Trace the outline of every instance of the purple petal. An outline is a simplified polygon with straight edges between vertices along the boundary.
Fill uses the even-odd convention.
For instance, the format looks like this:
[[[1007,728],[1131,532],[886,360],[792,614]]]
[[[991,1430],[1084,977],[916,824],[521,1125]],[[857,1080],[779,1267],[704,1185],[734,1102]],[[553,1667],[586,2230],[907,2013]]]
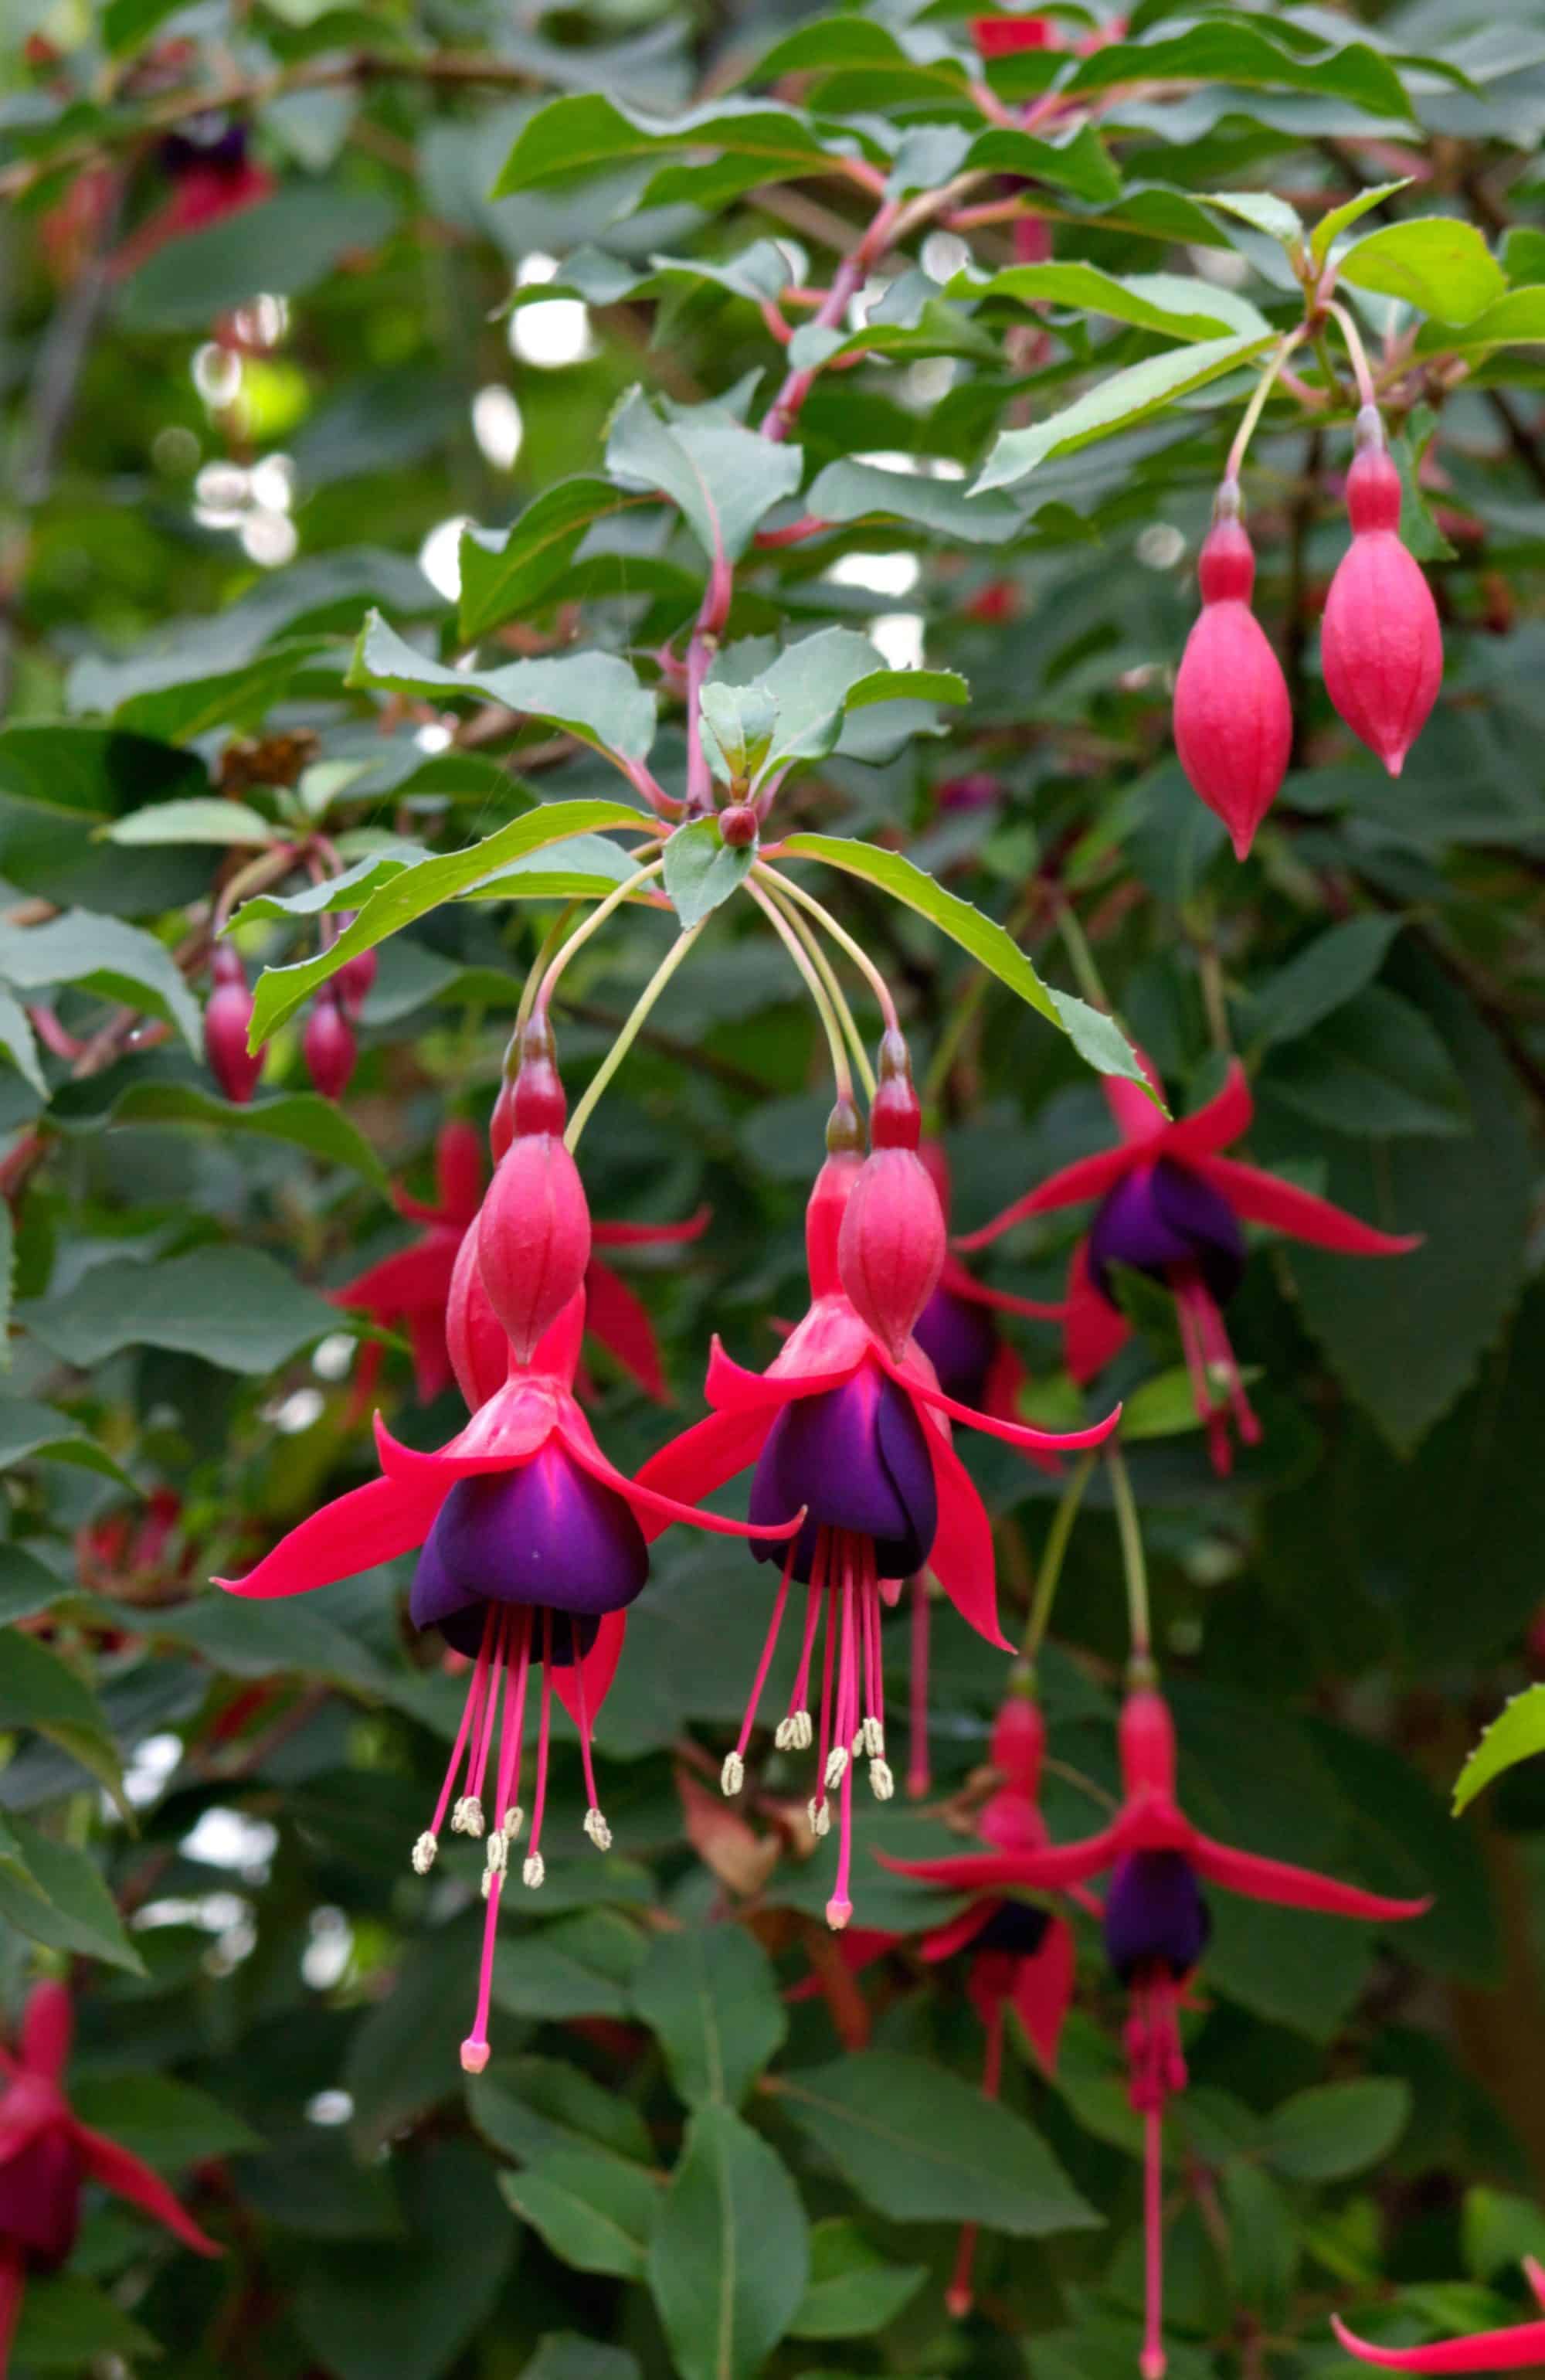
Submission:
[[[81,2174],[80,2160],[67,2128],[54,2123],[32,2136],[22,2148],[0,2165],[0,2240],[19,2245],[28,2270],[42,2273],[54,2270],[69,2256],[78,2229]]]
[[[932,1362],[944,1392],[964,1403],[980,1407],[997,1345],[997,1334],[988,1311],[943,1286],[933,1293],[914,1328],[914,1337]]]
[[[1137,1852],[1119,1860],[1115,1866],[1104,1909],[1104,1929],[1107,1956],[1123,1982],[1147,1968],[1162,1967],[1178,1981],[1190,1973],[1201,1956],[1211,1932],[1211,1917],[1195,1874],[1183,1853],[1170,1851]]]
[[[438,1626],[459,1649],[478,1649],[486,1604],[525,1605],[587,1622],[633,1602],[647,1580],[649,1553],[641,1530],[627,1500],[580,1468],[558,1442],[549,1439],[529,1461],[508,1472],[472,1475],[457,1482],[446,1498],[419,1558],[409,1609],[416,1627]],[[554,1633],[554,1658],[573,1658],[573,1631],[561,1625]],[[581,1655],[596,1631],[579,1629]]]
[[[1106,1269],[1117,1262],[1164,1281],[1172,1267],[1187,1263],[1198,1269],[1217,1304],[1225,1304],[1238,1285],[1246,1258],[1239,1223],[1223,1196],[1189,1169],[1162,1159],[1152,1166],[1133,1170],[1104,1197],[1092,1220],[1088,1244],[1090,1278],[1111,1305],[1117,1303]]]
[[[1025,1902],[1009,1900],[1001,1903],[983,1928],[972,1937],[968,1947],[971,1952],[996,1950],[1018,1956],[1030,1956],[1039,1951],[1053,1920],[1050,1912]]]
[[[754,1523],[777,1523],[807,1506],[808,1517],[797,1541],[792,1576],[808,1582],[818,1532],[822,1525],[873,1538],[880,1576],[905,1576],[923,1565],[938,1525],[936,1492],[924,1427],[905,1392],[887,1376],[867,1365],[840,1387],[790,1403],[778,1416],[758,1460],[751,1491],[750,1516]],[[752,1546],[756,1559],[783,1560],[787,1548],[777,1543]]]

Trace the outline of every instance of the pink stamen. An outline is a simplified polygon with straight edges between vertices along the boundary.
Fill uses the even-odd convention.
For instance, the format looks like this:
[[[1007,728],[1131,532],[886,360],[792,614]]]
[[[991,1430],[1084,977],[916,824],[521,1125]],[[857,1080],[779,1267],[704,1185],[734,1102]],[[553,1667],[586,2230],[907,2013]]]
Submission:
[[[481,2073],[489,2062],[488,2027],[499,1909],[503,1879],[502,1872],[494,1873],[489,1891],[479,1972],[478,1991],[473,2029],[460,2046],[460,2062],[464,2070],[475,2074]]]
[[[1248,1443],[1258,1443],[1261,1435],[1261,1426],[1247,1398],[1237,1365],[1221,1312],[1203,1284],[1198,1287],[1197,1306],[1202,1345],[1210,1365],[1223,1373],[1232,1414],[1242,1439]]]
[[[979,2227],[973,2221],[961,2227],[955,2264],[946,2295],[947,2310],[953,2318],[961,2319],[971,2313],[973,2302],[972,2275]],[[986,2045],[981,2090],[984,2097],[990,2101],[998,2098],[1001,2082],[1005,2021],[1005,2002],[995,2001],[986,2032]]]
[[[826,1772],[828,1753],[832,1743],[833,1695],[833,1680],[838,1634],[838,1601],[839,1586],[833,1564],[827,1564],[831,1574],[827,1583],[826,1626],[823,1652],[822,1691],[817,1755],[816,1807],[823,1806],[827,1799]]]
[[[480,1803],[492,1741],[499,1698],[498,1672],[501,1662],[504,1659],[512,1614],[506,1608],[496,1608],[497,1631],[493,1643],[489,1689],[477,1741],[476,1759],[469,1770],[467,1795]]]
[[[518,1658],[511,1642],[505,1645],[504,1703],[492,1828],[501,1828],[512,1802],[513,1782],[518,1778],[525,1679],[528,1662],[531,1614],[527,1607],[511,1614],[507,1636],[519,1639]],[[490,1886],[490,1900],[495,1888]]]
[[[914,1799],[926,1795],[932,1786],[929,1744],[929,1671],[931,1624],[926,1575],[920,1571],[913,1578],[911,1625],[910,1724],[908,1791]]]
[[[542,1678],[538,1741],[531,1834],[525,1864],[528,1871],[535,1861],[540,1869],[540,1837],[547,1789],[550,1727],[552,1617],[550,1609],[543,1608]]]
[[[882,1645],[880,1626],[881,1615],[876,1560],[873,1539],[861,1540],[861,1611],[863,1630],[865,1706],[878,1726],[883,1740],[885,1711]]]
[[[850,1879],[851,1847],[851,1802],[854,1762],[851,1750],[858,1729],[858,1660],[855,1625],[854,1541],[844,1535],[841,1543],[843,1558],[841,1586],[841,1642],[836,1718],[836,1744],[845,1756],[840,1782],[839,1864],[834,1892],[826,1912],[828,1924],[838,1931],[846,1926],[851,1915]],[[828,1669],[836,1619],[834,1581],[832,1612],[828,1621]],[[821,1779],[825,1788],[825,1759]]]
[[[487,1681],[494,1626],[497,1616],[496,1607],[489,1605],[486,1616],[482,1641],[470,1681],[459,1729],[431,1821],[430,1832],[437,1837],[442,1830],[457,1773]]]
[[[790,1715],[808,1708],[809,1676],[816,1631],[826,1581],[827,1548],[827,1532],[824,1526],[818,1530],[811,1579],[807,1591],[807,1603],[801,1659],[789,1706]]]
[[[1162,2108],[1154,2107],[1146,2114],[1144,2144],[1145,2301],[1144,2338],[1139,2360],[1141,2380],[1162,2380],[1167,2365],[1163,2341],[1163,2211]]]
[[[574,1672],[577,1730],[579,1735],[583,1772],[588,1810],[597,1810],[599,1805],[593,1767],[591,1728],[585,1694],[583,1658],[577,1658],[577,1647]]]
[[[798,1538],[791,1540],[764,1646],[736,1745],[737,1755],[743,1760],[754,1724],[760,1700],[774,1655],[786,1604]]]

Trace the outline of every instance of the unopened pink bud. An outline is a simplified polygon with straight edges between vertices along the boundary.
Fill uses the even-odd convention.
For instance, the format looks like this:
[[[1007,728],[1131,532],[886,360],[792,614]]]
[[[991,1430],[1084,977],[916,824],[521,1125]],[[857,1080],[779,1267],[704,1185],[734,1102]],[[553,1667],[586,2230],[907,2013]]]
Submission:
[[[205,1048],[211,1069],[223,1095],[234,1103],[246,1104],[251,1099],[263,1066],[265,1050],[250,1053],[247,1045],[254,1003],[239,954],[230,945],[217,945],[211,957],[214,986],[204,1014]]]
[[[503,1157],[514,1136],[514,1092],[513,1080],[505,1079],[501,1084],[490,1116],[489,1133],[490,1152],[496,1165]]]
[[[375,948],[356,953],[338,969],[333,980],[345,1008],[356,1015],[374,987],[378,971],[378,955]]]
[[[468,1408],[476,1412],[497,1392],[509,1374],[510,1342],[495,1313],[483,1281],[477,1257],[478,1222],[475,1221],[464,1235],[453,1268],[446,1305],[446,1346],[453,1373]]]
[[[591,1250],[590,1218],[578,1170],[562,1139],[565,1103],[545,1018],[535,1018],[526,1026],[513,1101],[514,1135],[498,1165],[477,1226],[478,1266],[490,1303],[522,1365],[529,1362],[539,1340],[582,1286]]]
[[[881,1053],[880,1077],[871,1111],[872,1151],[852,1184],[839,1233],[838,1266],[842,1287],[857,1311],[896,1359],[900,1356],[942,1271],[947,1244],[946,1225],[938,1194],[918,1152],[921,1115],[900,1036],[887,1033]]]
[[[1237,859],[1248,856],[1256,830],[1282,784],[1292,746],[1291,707],[1281,665],[1249,606],[1254,576],[1253,550],[1237,515],[1237,491],[1225,481],[1215,518],[1201,547],[1198,571],[1203,608],[1190,632],[1177,675],[1174,703],[1174,732],[1178,757],[1194,791],[1227,827]]]
[[[336,994],[330,985],[316,994],[303,1036],[303,1055],[313,1085],[323,1097],[336,1100],[346,1088],[356,1062],[357,1046],[354,1031],[344,1016]]]
[[[1002,1704],[995,1722],[990,1741],[992,1765],[1032,1797],[1037,1791],[1045,1746],[1045,1728],[1039,1704],[1028,1694],[1014,1693]]]
[[[1163,1695],[1153,1687],[1141,1687],[1128,1694],[1119,1718],[1118,1737],[1123,1782],[1129,1797],[1145,1791],[1171,1797],[1175,1790],[1176,1745],[1173,1721]]]
[[[1420,568],[1397,534],[1402,500],[1399,475],[1386,450],[1378,414],[1369,407],[1358,416],[1356,454],[1346,490],[1353,539],[1332,580],[1323,618],[1322,650],[1325,686],[1336,710],[1354,734],[1397,776],[1436,699],[1442,674],[1442,636],[1433,597]]]

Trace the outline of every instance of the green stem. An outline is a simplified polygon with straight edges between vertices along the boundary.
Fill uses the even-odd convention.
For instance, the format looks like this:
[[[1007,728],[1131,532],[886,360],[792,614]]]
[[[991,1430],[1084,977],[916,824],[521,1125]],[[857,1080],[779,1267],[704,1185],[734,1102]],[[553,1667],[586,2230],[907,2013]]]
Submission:
[[[989,980],[984,971],[977,970],[963,995],[953,1004],[930,1064],[923,1086],[922,1099],[925,1113],[934,1110],[944,1096],[945,1087],[966,1037],[980,1012]]]
[[[1085,999],[1097,1008],[1114,1015],[1114,1007],[1105,990],[1088,941],[1070,904],[1065,899],[1058,905],[1058,927],[1075,978]]]
[[[1361,335],[1350,312],[1337,301],[1327,300],[1324,310],[1336,322],[1347,349],[1356,380],[1360,407],[1373,407],[1376,403],[1375,384]]]
[[[1228,456],[1225,476],[1225,481],[1237,482],[1249,441],[1273,386],[1292,351],[1307,336],[1307,324],[1300,324],[1283,336],[1262,371],[1244,414]]]
[[[537,992],[556,953],[562,943],[579,904],[571,900],[563,907],[544,936],[527,975],[519,1004],[510,1047],[512,1051],[518,1050],[521,1032],[528,1018]]]
[[[756,879],[758,871],[754,869],[745,888],[779,934],[809,991],[827,1037],[838,1099],[852,1104],[852,1080],[842,1029],[820,976],[792,925]]]
[[[565,1144],[572,1155],[576,1148],[586,1123],[658,1000],[703,930],[704,920],[681,933],[640,995],[576,1109],[565,1134]]]
[[[875,1097],[875,1082],[863,1038],[838,976],[818,938],[796,907],[781,899],[782,885],[775,889],[764,880],[763,889],[770,900],[779,907],[803,945],[817,970],[840,1023],[860,1080],[869,1099]]]
[[[1067,1480],[1049,1531],[1041,1563],[1022,1646],[1022,1659],[1032,1670],[1049,1621],[1068,1541],[1097,1457],[1094,1449],[1083,1451]]]
[[[1151,1621],[1148,1580],[1140,1521],[1125,1461],[1117,1439],[1105,1443],[1104,1455],[1111,1484],[1126,1581],[1132,1660],[1143,1663],[1151,1658]]]
[[[553,990],[571,959],[618,908],[635,894],[641,885],[663,872],[663,857],[647,864],[605,896],[552,958],[531,1004],[533,1009],[547,1010]]]
[[[770,876],[780,891],[811,916],[856,965],[873,989],[887,1030],[896,1031],[899,1027],[894,999],[882,973],[870,956],[817,900],[791,880],[766,867],[764,863],[757,863],[754,872],[764,880]]]

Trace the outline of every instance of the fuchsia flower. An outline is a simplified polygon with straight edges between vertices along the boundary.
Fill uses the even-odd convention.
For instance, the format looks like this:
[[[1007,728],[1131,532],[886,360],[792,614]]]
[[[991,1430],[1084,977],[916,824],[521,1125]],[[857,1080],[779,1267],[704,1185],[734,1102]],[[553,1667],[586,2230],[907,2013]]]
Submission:
[[[1141,1685],[1127,1694],[1118,1730],[1124,1800],[1112,1824],[1084,1841],[1050,1848],[1005,1850],[905,1864],[905,1874],[957,1890],[1068,1889],[1110,1871],[1103,1924],[1107,1957],[1131,1998],[1126,2040],[1130,2103],[1145,2119],[1147,2320],[1141,2366],[1144,2380],[1159,2380],[1165,2367],[1162,2338],[1162,2120],[1167,2099],[1187,2085],[1177,2011],[1211,1933],[1201,1881],[1270,1903],[1383,1923],[1418,1916],[1430,1901],[1391,1900],[1288,1864],[1239,1851],[1205,1836],[1185,1815],[1175,1798],[1176,1742],[1168,1706],[1156,1688]]]
[[[404,1331],[412,1346],[417,1396],[428,1404],[449,1385],[454,1369],[447,1342],[447,1309],[458,1255],[481,1202],[486,1174],[479,1136],[472,1123],[454,1118],[442,1126],[436,1146],[437,1199],[430,1205],[399,1193],[394,1200],[401,1215],[426,1227],[419,1238],[331,1293],[333,1304],[366,1312],[379,1328]],[[658,1344],[647,1311],[629,1284],[593,1254],[585,1275],[586,1330],[653,1400],[664,1403],[668,1394]],[[699,1237],[710,1218],[705,1208],[682,1224],[592,1223],[592,1248],[683,1245]],[[375,1390],[384,1352],[378,1341],[365,1349],[356,1374],[355,1403],[363,1412]],[[502,1336],[500,1332],[500,1368],[492,1387],[502,1379]]]
[[[521,1070],[514,1137],[459,1257],[449,1307],[449,1346],[474,1417],[445,1448],[425,1454],[402,1447],[376,1419],[382,1476],[337,1499],[297,1526],[243,1580],[216,1582],[239,1595],[262,1598],[300,1594],[419,1548],[409,1616],[474,1660],[463,1718],[429,1828],[413,1846],[413,1865],[422,1875],[432,1866],[448,1808],[453,1830],[480,1839],[496,1723],[501,1732],[484,1886],[489,1903],[475,2026],[461,2049],[467,2071],[485,2066],[495,1929],[509,1854],[525,1819],[517,1800],[530,1672],[541,1670],[532,1824],[522,1879],[533,1889],[544,1881],[541,1833],[548,1781],[551,1694],[556,1691],[577,1725],[587,1801],[584,1832],[601,1851],[611,1840],[596,1791],[590,1730],[614,1673],[629,1607],[646,1584],[649,1541],[676,1520],[728,1535],[790,1538],[803,1516],[746,1524],[705,1513],[622,1475],[604,1456],[572,1391],[583,1330],[588,1220],[577,1174],[561,1141],[562,1095],[551,1062],[539,1056]],[[502,1328],[502,1385],[491,1380],[492,1335]],[[467,1294],[475,1270],[481,1273],[482,1308]]]
[[[0,2376],[5,2373],[29,2275],[53,2273],[67,2260],[78,2231],[82,2186],[91,2180],[136,2204],[200,2255],[216,2256],[223,2251],[198,2227],[155,2172],[111,2139],[81,2123],[71,2110],[62,2084],[74,2031],[69,1991],[58,1981],[37,1984],[28,2000],[16,2053],[0,2048]]]
[[[1200,797],[1226,825],[1237,860],[1247,858],[1257,829],[1279,790],[1289,762],[1293,735],[1291,705],[1281,664],[1249,606],[1255,574],[1254,551],[1240,519],[1238,481],[1230,480],[1219,490],[1213,519],[1198,557],[1202,610],[1190,631],[1177,678],[1173,712],[1176,745],[1185,773]]]
[[[1383,2348],[1365,2341],[1355,2335],[1336,2315],[1332,2316],[1333,2326],[1342,2348],[1357,2358],[1390,2370],[1425,2374],[1492,2373],[1545,2364],[1545,2319],[1537,2319],[1497,2330],[1437,2341],[1426,2346],[1405,2349]],[[1545,2270],[1534,2257],[1525,2257],[1522,2267],[1536,2300],[1545,2313]]]
[[[1397,534],[1403,503],[1399,474],[1385,447],[1382,425],[1376,408],[1369,405],[1358,416],[1355,455],[1346,486],[1353,539],[1332,580],[1322,622],[1322,650],[1326,690],[1344,721],[1396,778],[1434,703],[1442,676],[1442,636],[1434,599],[1420,568]]]
[[[1137,1084],[1108,1077],[1103,1085],[1121,1137],[1116,1148],[1073,1162],[956,1245],[964,1250],[981,1247],[1027,1218],[1092,1199],[1100,1203],[1071,1259],[1064,1328],[1065,1358],[1075,1378],[1085,1383],[1108,1363],[1130,1335],[1111,1281],[1110,1266],[1123,1264],[1164,1283],[1176,1296],[1182,1344],[1215,1470],[1225,1475],[1232,1464],[1229,1416],[1247,1443],[1259,1440],[1261,1427],[1247,1400],[1221,1311],[1240,1283],[1246,1259],[1241,1222],[1255,1221],[1307,1243],[1350,1255],[1389,1257],[1420,1245],[1420,1237],[1380,1232],[1324,1199],[1219,1152],[1249,1130],[1254,1107],[1242,1066],[1233,1061],[1222,1092],[1193,1115],[1167,1123]],[[1149,1079],[1158,1088],[1157,1073],[1142,1059]]]
[[[741,1369],[715,1340],[705,1390],[714,1413],[643,1466],[639,1484],[701,1498],[754,1463],[751,1518],[766,1525],[803,1509],[805,1518],[790,1548],[737,1746],[723,1764],[726,1793],[742,1789],[745,1756],[792,1581],[807,1587],[801,1659],[787,1710],[775,1733],[779,1748],[808,1748],[816,1739],[809,1705],[813,1659],[824,1610],[826,1629],[820,1694],[817,1788],[809,1808],[815,1833],[830,1829],[829,1794],[840,1788],[839,1861],[827,1922],[839,1929],[850,1921],[852,1760],[868,1756],[872,1789],[884,1800],[894,1791],[885,1749],[880,1642],[881,1584],[930,1567],[960,1615],[989,1642],[1008,1648],[998,1628],[991,1526],[978,1493],[949,1441],[948,1416],[1025,1449],[1056,1451],[1100,1443],[1115,1427],[1118,1413],[1090,1428],[1058,1437],[972,1410],[946,1394],[914,1337],[888,1344],[856,1309],[843,1221],[861,1166],[851,1146],[827,1158],[807,1204],[806,1245],[813,1304],[764,1375]],[[857,1122],[838,1109],[832,1136]]]

